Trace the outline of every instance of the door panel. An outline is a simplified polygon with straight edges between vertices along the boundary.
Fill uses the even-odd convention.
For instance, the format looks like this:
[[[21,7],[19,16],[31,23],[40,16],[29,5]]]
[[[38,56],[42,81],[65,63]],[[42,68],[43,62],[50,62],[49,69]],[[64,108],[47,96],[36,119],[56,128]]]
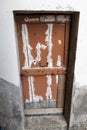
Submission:
[[[70,22],[70,17],[68,16],[51,16],[49,14],[49,18],[48,16],[32,16],[28,17],[22,16],[17,16],[16,22],[17,24],[18,38],[19,46],[20,64],[20,68],[22,83],[24,99],[25,107],[33,109],[34,108],[52,108],[56,107],[59,108],[63,108],[64,101],[65,83],[65,74],[67,73],[66,69],[67,67],[68,47],[69,38]]]
[[[47,75],[45,76],[30,76],[25,78],[25,77],[22,79],[23,87],[24,98],[28,100],[26,100],[27,104],[26,107],[29,108],[44,108],[47,107],[45,108],[53,107],[51,108],[56,107],[57,92],[58,86],[58,76],[56,75],[57,76],[53,75]]]

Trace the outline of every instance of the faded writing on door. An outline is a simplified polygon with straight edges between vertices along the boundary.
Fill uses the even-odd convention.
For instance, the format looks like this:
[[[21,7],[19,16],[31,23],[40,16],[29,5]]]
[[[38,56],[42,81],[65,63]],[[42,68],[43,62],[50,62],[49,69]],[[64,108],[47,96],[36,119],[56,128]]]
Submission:
[[[29,15],[31,16],[17,16],[17,20],[16,18],[17,23],[18,39],[20,60],[21,78],[23,90],[24,102],[26,108],[52,108],[57,107],[62,108],[63,106],[64,101],[65,83],[65,78],[67,67],[68,47],[69,40],[70,20],[70,16],[68,15],[51,15],[39,16],[35,16]]]

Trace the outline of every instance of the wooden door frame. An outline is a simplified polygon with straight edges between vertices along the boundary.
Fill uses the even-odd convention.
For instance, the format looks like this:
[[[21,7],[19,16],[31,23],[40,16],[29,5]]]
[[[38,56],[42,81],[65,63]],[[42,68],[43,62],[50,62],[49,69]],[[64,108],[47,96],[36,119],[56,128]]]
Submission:
[[[79,16],[79,12],[77,11],[19,11],[15,10],[14,12],[13,10],[14,18],[15,20],[16,15],[30,14],[34,15],[35,14],[39,15],[38,14],[42,15],[41,14],[47,15],[48,14],[52,15],[57,14],[55,15],[60,14],[61,16],[61,14],[65,15],[66,14],[71,15],[71,23],[70,32],[69,45],[68,58],[68,62],[66,79],[65,88],[66,88],[65,91],[65,97],[64,106],[63,115],[67,122],[67,123],[69,127],[70,117],[71,108],[72,98],[73,82],[74,74],[75,60],[76,52],[77,42],[78,30]]]

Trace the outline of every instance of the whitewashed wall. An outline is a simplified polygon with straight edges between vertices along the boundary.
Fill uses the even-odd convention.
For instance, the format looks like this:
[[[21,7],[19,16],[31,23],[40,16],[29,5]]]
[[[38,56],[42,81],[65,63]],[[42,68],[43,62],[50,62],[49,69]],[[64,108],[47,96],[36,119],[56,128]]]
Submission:
[[[80,84],[77,86],[87,86],[87,9],[86,0],[79,0],[74,1],[70,0],[48,0],[12,0],[1,0],[0,5],[0,77],[19,86],[20,82],[18,74],[19,74],[18,69],[18,64],[19,66],[17,55],[17,45],[15,33],[14,19],[13,16],[13,10],[23,10],[27,11],[34,10],[49,10],[58,11],[56,10],[65,11],[80,11],[80,16],[79,29],[78,36],[77,51],[76,55],[75,74],[75,83]]]

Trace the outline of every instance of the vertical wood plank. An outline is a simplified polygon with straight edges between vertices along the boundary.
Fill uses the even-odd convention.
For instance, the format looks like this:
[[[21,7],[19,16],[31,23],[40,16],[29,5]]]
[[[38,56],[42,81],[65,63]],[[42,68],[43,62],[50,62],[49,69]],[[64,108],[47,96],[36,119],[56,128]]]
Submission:
[[[58,109],[59,108],[63,108],[64,104],[64,100],[65,90],[65,75],[59,75],[58,88],[58,95],[57,98],[58,96],[57,104]]]
[[[28,82],[28,77],[22,77],[21,79],[22,83],[22,87],[23,91],[24,101],[31,99],[30,98],[29,93],[29,89],[28,85],[29,87]]]
[[[65,56],[64,60],[64,64],[66,67],[67,69],[68,56],[69,45],[69,41],[70,29],[70,21],[65,23],[67,24],[64,26],[66,26],[65,29],[65,49],[64,58]]]

